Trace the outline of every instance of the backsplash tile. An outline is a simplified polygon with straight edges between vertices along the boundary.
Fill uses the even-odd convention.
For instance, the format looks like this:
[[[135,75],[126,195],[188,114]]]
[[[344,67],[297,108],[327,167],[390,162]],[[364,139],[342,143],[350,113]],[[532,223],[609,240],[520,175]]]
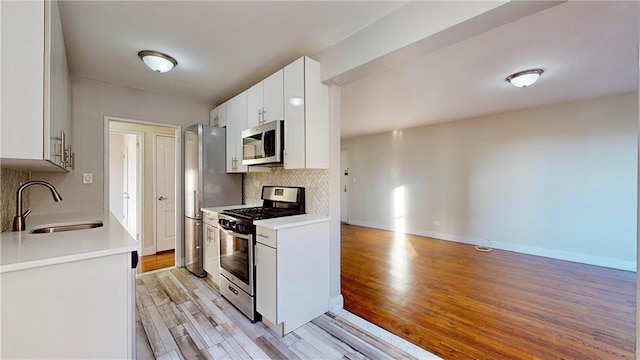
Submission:
[[[30,180],[31,174],[29,171],[0,167],[0,197],[1,207],[0,211],[1,231],[11,230],[16,205],[15,192],[20,185],[25,182]],[[25,210],[29,208],[29,190],[25,189],[23,201]]]
[[[244,177],[244,191],[243,198],[245,204],[257,204],[261,203],[261,194],[262,186],[268,185],[281,186],[299,186],[305,188],[306,198],[306,213],[329,216],[329,170],[286,170],[283,168],[273,168],[268,172],[247,173]]]

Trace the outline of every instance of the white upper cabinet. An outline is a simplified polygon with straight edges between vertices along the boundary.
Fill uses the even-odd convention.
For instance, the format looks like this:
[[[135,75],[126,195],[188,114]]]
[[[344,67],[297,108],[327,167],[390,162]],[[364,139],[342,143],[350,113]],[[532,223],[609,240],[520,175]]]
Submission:
[[[2,165],[32,170],[51,171],[64,171],[72,168],[73,158],[70,146],[71,134],[71,91],[66,54],[58,5],[56,1],[10,2],[1,2],[2,50],[1,60],[2,82],[2,107],[0,120],[2,128],[0,151]]]
[[[329,169],[329,129],[328,106],[328,87],[321,83],[321,70],[320,63],[307,57],[303,57],[284,67],[284,165],[285,169]]]
[[[284,119],[283,80],[284,82],[283,74],[285,72],[281,68],[280,70],[258,83],[247,90],[247,128],[254,127],[267,122]]]
[[[247,92],[243,92],[230,100],[226,103],[227,127],[226,135],[227,145],[227,172],[232,173],[247,172],[247,166],[242,164],[242,152],[243,146],[241,136],[241,132],[247,128]]]
[[[212,126],[219,127],[223,127],[227,126],[226,105],[226,103],[224,103],[210,111],[210,125]]]

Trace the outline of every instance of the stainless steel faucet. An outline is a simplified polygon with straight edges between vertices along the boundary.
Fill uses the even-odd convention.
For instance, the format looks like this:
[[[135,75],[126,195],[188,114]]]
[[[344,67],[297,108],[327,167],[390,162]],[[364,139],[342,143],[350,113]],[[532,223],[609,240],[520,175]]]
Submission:
[[[22,194],[24,189],[32,185],[42,185],[50,189],[52,195],[55,202],[58,202],[62,200],[62,198],[54,186],[47,182],[38,180],[34,181],[29,181],[23,184],[17,189],[16,196],[16,215],[13,221],[13,231],[21,231],[25,230],[25,220],[27,216],[31,213],[31,210],[26,210],[23,214],[22,209]]]

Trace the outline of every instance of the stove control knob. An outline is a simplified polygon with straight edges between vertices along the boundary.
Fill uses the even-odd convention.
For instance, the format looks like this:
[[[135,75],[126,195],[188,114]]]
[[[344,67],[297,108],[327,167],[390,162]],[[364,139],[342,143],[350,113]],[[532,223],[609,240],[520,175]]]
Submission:
[[[228,220],[224,219],[219,219],[219,224],[223,226],[223,227],[226,226],[227,226],[228,222]]]
[[[244,224],[236,224],[236,231],[243,234],[246,234],[246,225]]]
[[[234,221],[228,221],[228,225],[227,223],[228,228],[233,229],[231,230],[236,230],[236,222]]]

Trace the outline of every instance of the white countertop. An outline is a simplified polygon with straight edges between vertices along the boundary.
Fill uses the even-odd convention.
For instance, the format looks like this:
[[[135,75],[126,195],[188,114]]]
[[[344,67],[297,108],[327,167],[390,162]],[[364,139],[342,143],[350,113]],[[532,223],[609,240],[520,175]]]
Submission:
[[[223,210],[240,208],[244,208],[262,206],[262,204],[250,204],[252,205],[246,204],[242,204],[240,205],[230,205],[226,206],[214,207],[201,208],[201,211],[212,213],[219,213],[223,211]]]
[[[138,250],[138,243],[131,237],[123,226],[110,214],[101,214],[73,213],[68,214],[34,215],[27,217],[26,221],[27,227],[25,231],[19,232],[8,231],[0,233],[0,273],[26,269],[31,268],[116,254]],[[103,221],[104,226],[91,229],[39,234],[29,234],[30,230],[45,226],[71,224],[97,220]]]
[[[276,230],[307,225],[317,223],[330,221],[329,217],[322,215],[306,214],[298,215],[281,217],[269,219],[261,220],[254,221],[254,225]]]

